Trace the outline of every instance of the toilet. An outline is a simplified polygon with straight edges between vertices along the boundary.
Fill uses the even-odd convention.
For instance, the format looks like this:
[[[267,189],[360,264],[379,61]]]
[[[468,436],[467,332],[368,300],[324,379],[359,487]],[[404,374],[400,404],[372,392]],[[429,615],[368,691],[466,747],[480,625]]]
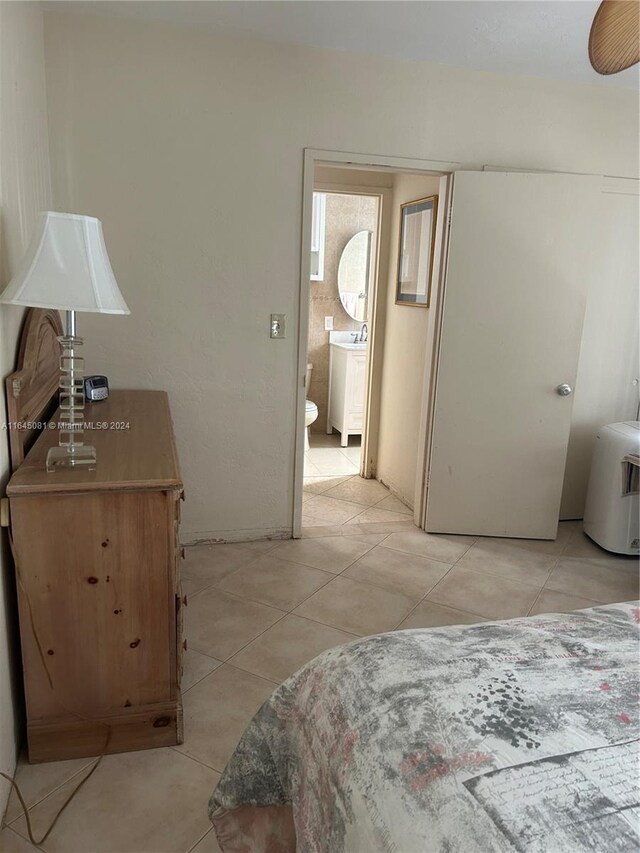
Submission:
[[[312,401],[307,399],[305,402],[305,451],[310,450],[309,433],[310,425],[314,423],[318,416],[318,409],[316,404]],[[306,373],[306,389],[308,390],[310,386],[311,375],[313,367],[312,363],[308,363]]]

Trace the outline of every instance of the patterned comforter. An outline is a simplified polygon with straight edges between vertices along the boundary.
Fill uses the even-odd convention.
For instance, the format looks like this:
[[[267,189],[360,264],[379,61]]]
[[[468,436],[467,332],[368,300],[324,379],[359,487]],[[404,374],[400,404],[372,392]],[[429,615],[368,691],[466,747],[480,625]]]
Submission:
[[[638,603],[612,605],[566,614],[437,629],[401,631],[364,638],[320,655],[282,684],[254,717],[236,749],[210,801],[210,813],[223,853],[293,853],[378,853],[523,851],[541,853],[636,851],[640,848],[638,780]]]

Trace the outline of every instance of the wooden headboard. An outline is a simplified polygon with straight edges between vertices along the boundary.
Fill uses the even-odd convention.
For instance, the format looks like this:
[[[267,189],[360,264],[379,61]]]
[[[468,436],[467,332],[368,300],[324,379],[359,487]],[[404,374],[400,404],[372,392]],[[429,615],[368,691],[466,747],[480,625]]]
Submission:
[[[11,468],[14,472],[23,461],[26,454],[42,430],[42,425],[49,420],[57,408],[60,362],[60,345],[57,338],[63,334],[59,313],[51,309],[29,308],[26,313],[20,340],[17,370],[6,378],[7,415],[10,449]],[[15,424],[22,424],[20,429]]]

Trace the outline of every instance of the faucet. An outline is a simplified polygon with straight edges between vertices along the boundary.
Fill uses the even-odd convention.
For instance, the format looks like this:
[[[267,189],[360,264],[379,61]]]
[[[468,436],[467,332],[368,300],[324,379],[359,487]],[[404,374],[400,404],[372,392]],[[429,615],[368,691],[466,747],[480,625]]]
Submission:
[[[366,322],[362,325],[359,338],[360,342],[367,342],[368,340],[368,326]]]

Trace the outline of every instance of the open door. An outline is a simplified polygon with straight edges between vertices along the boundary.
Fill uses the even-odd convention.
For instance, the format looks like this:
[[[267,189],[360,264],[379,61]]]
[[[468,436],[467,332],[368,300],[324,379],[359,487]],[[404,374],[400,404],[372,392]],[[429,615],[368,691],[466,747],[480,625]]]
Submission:
[[[426,516],[427,531],[513,537],[551,539],[556,536],[586,298],[597,244],[598,201],[601,179],[590,176],[534,173],[456,172],[454,178],[442,326],[429,471]]]

